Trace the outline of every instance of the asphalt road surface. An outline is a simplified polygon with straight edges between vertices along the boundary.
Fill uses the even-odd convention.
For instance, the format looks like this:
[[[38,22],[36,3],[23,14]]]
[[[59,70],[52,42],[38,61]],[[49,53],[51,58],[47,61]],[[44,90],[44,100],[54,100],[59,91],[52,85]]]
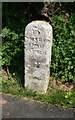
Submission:
[[[74,111],[73,109],[69,109],[61,108],[60,109],[57,107],[53,105],[49,105],[49,106],[45,103],[38,102],[31,100],[20,98],[15,97],[3,94],[2,97],[2,118],[67,118],[71,119],[69,120],[74,119]]]

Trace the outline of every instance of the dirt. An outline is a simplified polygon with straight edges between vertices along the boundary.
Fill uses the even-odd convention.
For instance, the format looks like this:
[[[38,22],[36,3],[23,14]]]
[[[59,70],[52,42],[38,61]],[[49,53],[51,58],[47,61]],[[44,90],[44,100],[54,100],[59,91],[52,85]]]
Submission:
[[[8,79],[8,76],[6,71],[2,69],[1,71],[2,71],[3,76],[2,76],[5,80]],[[13,77],[10,78],[12,79],[10,80],[15,81]]]
[[[70,91],[73,89],[73,83],[65,82],[67,83],[62,83],[61,81],[57,81],[52,77],[50,77],[49,86],[48,90],[49,89],[51,89],[49,90],[54,89],[55,92],[57,89],[59,90]]]

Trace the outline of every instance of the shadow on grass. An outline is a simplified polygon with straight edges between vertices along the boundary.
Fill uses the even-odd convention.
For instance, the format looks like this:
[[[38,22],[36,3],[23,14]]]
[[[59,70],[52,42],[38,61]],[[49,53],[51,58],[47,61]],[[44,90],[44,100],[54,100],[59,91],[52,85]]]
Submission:
[[[13,58],[12,57],[11,66],[10,64],[9,69],[11,74],[15,73],[15,75],[17,79],[15,80],[19,80],[18,81],[21,86],[21,83],[23,88],[24,86],[24,50],[23,49],[18,53],[20,54],[16,53],[18,54]]]

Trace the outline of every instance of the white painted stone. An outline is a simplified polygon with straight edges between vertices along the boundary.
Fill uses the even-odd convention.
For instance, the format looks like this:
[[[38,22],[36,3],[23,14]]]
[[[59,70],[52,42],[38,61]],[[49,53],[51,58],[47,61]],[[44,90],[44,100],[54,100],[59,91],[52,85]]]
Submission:
[[[46,93],[47,91],[49,81],[50,73],[51,56],[52,39],[52,27],[49,23],[42,21],[34,21],[30,23],[26,26],[25,33],[25,40],[24,44],[25,50],[24,48],[25,60],[24,58],[25,62],[25,87],[29,88],[27,89],[32,89],[33,91],[37,91],[42,93]]]

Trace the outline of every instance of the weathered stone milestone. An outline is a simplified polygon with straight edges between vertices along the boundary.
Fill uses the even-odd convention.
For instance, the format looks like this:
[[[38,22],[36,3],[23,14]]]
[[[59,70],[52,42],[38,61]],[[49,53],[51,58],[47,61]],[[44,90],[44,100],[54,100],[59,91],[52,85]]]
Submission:
[[[42,93],[46,93],[49,81],[50,71],[51,55],[52,39],[52,28],[50,24],[46,22],[42,21],[34,21],[30,23],[26,26],[25,33],[25,37],[24,48],[25,46],[24,52],[25,60],[24,58],[25,64],[25,87],[29,88],[27,89],[32,89],[33,91],[37,91]]]

